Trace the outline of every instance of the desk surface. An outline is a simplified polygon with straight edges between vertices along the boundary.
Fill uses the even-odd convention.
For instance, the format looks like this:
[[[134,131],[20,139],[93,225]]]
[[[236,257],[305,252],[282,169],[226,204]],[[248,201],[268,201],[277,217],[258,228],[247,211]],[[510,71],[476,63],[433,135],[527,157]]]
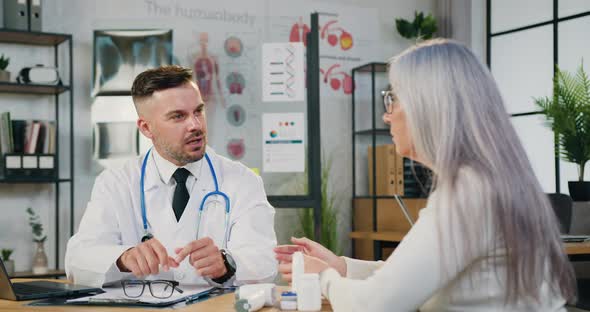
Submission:
[[[568,255],[589,255],[590,253],[590,242],[580,242],[578,243],[565,243],[565,248]]]
[[[26,305],[29,301],[12,301],[0,299],[0,312],[9,311],[34,311],[57,312],[68,311],[66,312],[77,311],[106,312],[136,312],[142,310],[135,307],[109,307],[87,306],[54,306],[34,307]],[[233,293],[227,294],[187,306],[178,311],[220,311],[235,312],[234,308],[235,298]],[[332,311],[328,302],[324,300],[321,311]],[[280,309],[272,307],[260,309],[264,312],[275,311],[281,311]],[[287,286],[279,286],[277,290],[282,291],[287,290]],[[29,281],[32,279],[14,279],[15,282],[24,281]],[[158,309],[152,311],[163,310],[173,310],[170,308]],[[63,282],[68,282],[64,280],[57,280]]]
[[[379,232],[351,232],[350,237],[354,239],[365,239],[378,241],[393,242],[399,242],[402,240],[406,233],[402,232],[386,231]],[[571,256],[574,255],[590,255],[590,242],[582,242],[578,243],[565,243],[565,249],[567,254]]]

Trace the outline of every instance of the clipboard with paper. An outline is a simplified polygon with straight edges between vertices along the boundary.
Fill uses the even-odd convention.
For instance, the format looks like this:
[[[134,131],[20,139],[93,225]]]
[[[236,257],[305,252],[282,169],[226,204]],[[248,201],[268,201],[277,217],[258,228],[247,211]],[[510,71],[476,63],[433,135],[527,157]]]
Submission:
[[[139,297],[135,298],[131,298],[124,294],[123,287],[114,287],[104,288],[104,293],[93,296],[67,300],[66,305],[94,305],[117,306],[133,306],[156,307],[163,307],[172,305],[177,303],[184,302],[194,301],[209,295],[215,288],[210,286],[194,285],[181,285],[183,293],[174,292],[169,298],[164,299],[153,297],[149,292],[145,292]]]

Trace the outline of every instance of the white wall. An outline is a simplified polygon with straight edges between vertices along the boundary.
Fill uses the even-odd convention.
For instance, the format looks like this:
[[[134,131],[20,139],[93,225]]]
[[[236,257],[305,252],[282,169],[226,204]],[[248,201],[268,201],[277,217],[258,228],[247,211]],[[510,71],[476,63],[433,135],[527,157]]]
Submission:
[[[486,46],[486,7],[485,0],[471,0],[471,48],[477,57],[485,64]]]
[[[97,29],[175,27],[174,25],[153,25],[144,20],[133,19],[134,11],[123,7],[101,7],[101,1],[77,0],[43,1],[43,30],[47,32],[72,33],[74,42],[75,122],[75,220],[77,226],[88,201],[95,178],[102,169],[92,158],[90,95],[92,55],[92,30]],[[30,232],[25,216],[26,207],[31,206],[40,211],[50,237],[53,232],[53,187],[36,185],[1,185],[0,190],[0,208],[3,216],[0,222],[0,247],[15,248],[16,270],[26,270],[30,268],[33,249]],[[331,175],[332,189],[340,198],[341,239],[344,245],[345,255],[350,253],[348,234],[350,230],[351,170],[351,157],[350,152],[351,130],[350,118],[351,110],[350,97],[338,102],[329,102],[321,107],[322,129],[321,138],[324,151],[335,156]],[[399,36],[394,27],[394,18],[412,18],[415,10],[434,13],[435,0],[404,1],[376,0],[317,1],[318,5],[337,4],[377,9],[379,13],[380,43],[375,61],[385,61],[408,46],[409,42]],[[50,100],[33,96],[27,99],[41,104],[29,103],[22,105],[22,96],[4,96],[0,97],[1,110],[10,110],[15,118],[28,118],[51,119],[53,113]],[[13,56],[9,70],[16,71],[33,59],[48,63],[52,62],[51,51],[47,50],[41,57],[35,54],[37,50],[20,46],[9,46],[2,51]],[[290,236],[296,211],[292,209],[277,209],[277,227],[280,242],[284,242]],[[68,235],[69,215],[66,189],[62,198],[65,202],[60,212],[61,242],[61,265],[63,268],[63,256]],[[53,263],[53,239],[50,238],[46,247],[51,267]],[[112,12],[112,18],[95,19],[97,12]],[[261,0],[266,6],[272,0]]]

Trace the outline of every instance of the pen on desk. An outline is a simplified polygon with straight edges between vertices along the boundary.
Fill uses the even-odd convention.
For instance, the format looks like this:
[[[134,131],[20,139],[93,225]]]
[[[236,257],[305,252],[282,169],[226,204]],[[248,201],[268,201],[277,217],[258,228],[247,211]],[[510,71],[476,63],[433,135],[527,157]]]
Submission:
[[[187,298],[185,301],[185,305],[190,305],[200,301],[206,297],[207,296],[209,296],[209,294],[200,294],[195,296]]]
[[[110,298],[94,298],[90,297],[92,298],[88,298],[88,302],[91,303],[136,303],[140,302],[140,300],[134,299],[128,299],[122,298],[118,299]]]
[[[188,305],[199,302],[207,298],[214,297],[228,293],[234,292],[236,288],[237,287],[229,287],[227,288],[218,288],[207,293],[198,294],[194,296],[190,297],[189,297],[185,300],[185,304]]]

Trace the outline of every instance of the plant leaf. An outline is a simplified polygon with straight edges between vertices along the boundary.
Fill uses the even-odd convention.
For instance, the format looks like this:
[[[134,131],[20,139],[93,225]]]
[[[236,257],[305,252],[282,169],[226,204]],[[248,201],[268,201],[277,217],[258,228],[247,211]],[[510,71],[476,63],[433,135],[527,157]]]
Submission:
[[[421,22],[420,26],[420,30],[423,39],[430,39],[435,35],[433,34],[437,31],[437,27],[435,18],[430,14]]]
[[[416,32],[415,29],[411,23],[406,20],[402,19],[396,19],[396,27],[400,35],[405,38],[410,39],[414,38],[416,36]]]
[[[321,214],[320,239],[318,242],[336,254],[341,254],[342,252],[338,238],[338,212],[336,208],[336,196],[329,193],[330,172],[332,165],[332,158],[326,159],[322,156],[321,185],[321,192],[322,196],[320,212]],[[309,238],[315,240],[313,208],[305,208],[300,210],[299,217],[301,235]],[[307,180],[304,181],[304,190],[308,190]]]
[[[590,160],[590,80],[584,70],[582,62],[575,75],[561,70],[556,65],[556,73],[553,83],[553,98],[534,98],[535,104],[542,110],[546,117],[547,123],[557,135],[560,148],[560,155],[564,160],[578,164],[580,176],[580,180],[584,180],[582,174],[584,165]]]

